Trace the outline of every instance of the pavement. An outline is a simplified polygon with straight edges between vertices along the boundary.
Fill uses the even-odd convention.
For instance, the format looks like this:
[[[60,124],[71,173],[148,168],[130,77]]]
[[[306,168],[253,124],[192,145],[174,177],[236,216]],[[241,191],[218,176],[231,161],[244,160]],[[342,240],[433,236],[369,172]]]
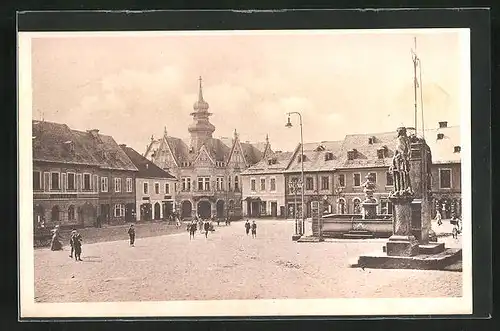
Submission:
[[[236,222],[228,226],[220,226],[206,238],[198,232],[194,240],[190,240],[187,232],[143,238],[137,230],[136,246],[131,248],[125,240],[84,244],[81,263],[68,258],[68,249],[53,252],[48,249],[35,249],[35,302],[90,302],[249,299],[370,298],[459,297],[462,292],[462,273],[452,271],[362,269],[349,267],[350,261],[362,254],[382,249],[385,239],[357,240],[341,240],[319,243],[296,243],[291,240],[295,223],[282,220],[257,220],[258,228],[256,239],[246,236],[243,222]],[[459,246],[461,241],[447,237],[438,238]]]

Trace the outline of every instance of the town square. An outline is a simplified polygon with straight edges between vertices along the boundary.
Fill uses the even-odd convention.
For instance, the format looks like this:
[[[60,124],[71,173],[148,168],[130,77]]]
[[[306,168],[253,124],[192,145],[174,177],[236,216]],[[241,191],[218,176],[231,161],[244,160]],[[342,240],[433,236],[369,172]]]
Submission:
[[[32,217],[21,226],[33,263],[34,303],[63,303],[295,299],[355,299],[463,298],[469,286],[470,201],[464,198],[464,186],[468,185],[464,157],[469,153],[460,103],[463,88],[458,77],[463,59],[461,34],[456,31],[380,33],[329,33],[322,31],[308,35],[297,33],[235,33],[126,35],[34,37],[30,40],[32,115],[30,119],[31,147],[29,177]],[[359,44],[370,48],[370,58],[359,51]]]

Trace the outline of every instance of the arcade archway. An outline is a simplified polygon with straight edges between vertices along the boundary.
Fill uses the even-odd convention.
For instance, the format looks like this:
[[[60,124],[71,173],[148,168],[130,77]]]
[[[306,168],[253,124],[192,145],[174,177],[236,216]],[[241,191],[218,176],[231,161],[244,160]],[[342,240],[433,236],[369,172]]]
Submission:
[[[190,201],[188,200],[184,200],[186,201],[182,201],[181,206],[181,218],[188,218],[192,217],[192,205]]]
[[[219,200],[216,205],[217,217],[219,218],[223,218],[224,216],[224,202],[223,200]]]
[[[199,201],[197,207],[197,213],[199,217],[204,218],[206,219],[211,217],[211,205],[209,201]]]

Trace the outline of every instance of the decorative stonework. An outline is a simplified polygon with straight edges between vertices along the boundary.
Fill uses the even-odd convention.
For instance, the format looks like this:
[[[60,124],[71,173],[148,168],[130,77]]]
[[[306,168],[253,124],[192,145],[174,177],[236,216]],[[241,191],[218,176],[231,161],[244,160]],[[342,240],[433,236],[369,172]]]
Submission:
[[[406,128],[402,127],[397,129],[398,135],[396,142],[396,147],[390,170],[392,172],[394,184],[394,190],[390,194],[391,197],[408,197],[413,195],[413,193],[410,178],[410,155],[411,149],[410,144],[410,140],[407,135]]]
[[[376,212],[377,202],[373,196],[376,186],[372,174],[369,174],[365,177],[366,181],[361,185],[365,188],[363,190],[365,194],[366,198],[362,203],[363,211],[363,219],[374,219],[377,217]]]

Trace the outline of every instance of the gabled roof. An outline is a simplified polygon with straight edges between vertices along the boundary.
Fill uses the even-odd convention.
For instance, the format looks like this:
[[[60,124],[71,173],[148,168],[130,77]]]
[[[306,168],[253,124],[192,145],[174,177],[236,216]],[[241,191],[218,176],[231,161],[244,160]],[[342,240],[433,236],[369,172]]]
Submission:
[[[356,134],[346,135],[339,153],[338,162],[338,168],[354,168],[377,167],[389,167],[392,163],[392,158],[394,154],[394,147],[397,136],[396,130],[393,132],[375,133],[363,134]],[[385,157],[381,159],[378,158],[378,149],[386,149]],[[355,154],[354,159],[350,160],[348,158],[348,152],[355,150]],[[372,143],[370,143],[370,139],[372,139]]]
[[[321,142],[304,144],[304,151],[305,159],[303,162],[304,171],[310,172],[321,171],[330,171],[336,169],[337,165],[338,154],[342,144],[342,141],[323,141]],[[286,172],[300,172],[302,168],[302,164],[299,158],[301,154],[301,145],[299,144],[296,148],[293,156],[287,168]],[[326,158],[328,153],[331,158]],[[323,147],[318,149],[318,146],[322,146]]]
[[[120,145],[121,148],[131,161],[138,170],[137,176],[141,178],[152,178],[171,179],[175,179],[175,177],[166,171],[160,168],[133,149],[124,145]]]
[[[453,163],[461,163],[461,152],[455,152],[455,146],[461,146],[460,126],[451,126],[449,127],[425,130],[425,142],[429,145],[432,155],[432,160],[434,164]],[[437,139],[438,132],[443,134],[443,139]]]
[[[285,170],[290,160],[293,156],[293,152],[274,152],[268,157],[258,162],[247,169],[241,173],[241,175],[260,174],[281,172]],[[273,159],[276,162],[268,162]]]
[[[111,136],[105,135],[98,133],[94,136],[92,133],[75,130],[71,130],[78,139],[93,155],[94,159],[98,160],[102,168],[117,170],[136,171],[138,170],[125,153]]]
[[[32,121],[33,160],[40,161],[77,164],[94,165],[98,166],[102,164],[94,158],[92,154],[73,133],[71,129],[67,125],[44,121]],[[69,144],[72,144],[72,150],[70,150]]]

